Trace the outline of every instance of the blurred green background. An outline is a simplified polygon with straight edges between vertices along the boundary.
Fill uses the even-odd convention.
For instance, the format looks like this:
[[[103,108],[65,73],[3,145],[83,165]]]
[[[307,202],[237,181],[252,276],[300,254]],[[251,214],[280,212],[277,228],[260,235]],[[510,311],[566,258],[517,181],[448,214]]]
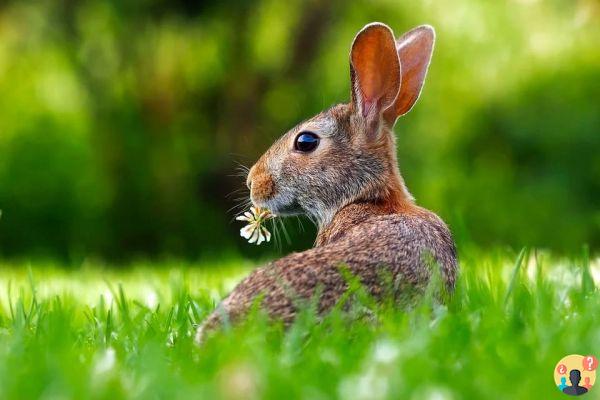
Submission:
[[[600,242],[600,4],[595,0],[446,1],[220,1],[112,0],[5,1],[0,4],[0,210],[0,258],[53,257],[75,262],[89,256],[112,260],[160,257],[196,259],[229,253],[256,257],[310,246],[315,228],[299,229],[295,219],[288,224],[292,243],[279,250],[273,246],[251,247],[238,236],[239,225],[232,222],[237,197],[246,195],[242,178],[236,176],[237,163],[251,165],[274,139],[301,120],[349,97],[348,51],[355,33],[366,23],[379,20],[390,25],[398,35],[418,24],[432,23],[438,34],[435,52],[423,94],[415,109],[397,124],[399,162],[408,185],[420,204],[439,213],[451,226],[459,242],[480,246],[535,245],[561,252],[579,249],[586,243],[596,249]]]

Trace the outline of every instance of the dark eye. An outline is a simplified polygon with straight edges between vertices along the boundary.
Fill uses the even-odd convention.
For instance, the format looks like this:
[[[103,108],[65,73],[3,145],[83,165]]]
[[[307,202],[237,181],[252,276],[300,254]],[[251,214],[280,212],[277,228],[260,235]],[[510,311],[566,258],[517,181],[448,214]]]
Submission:
[[[312,132],[304,131],[299,134],[296,138],[294,145],[295,150],[302,152],[310,152],[316,149],[318,145],[320,140],[318,136]]]

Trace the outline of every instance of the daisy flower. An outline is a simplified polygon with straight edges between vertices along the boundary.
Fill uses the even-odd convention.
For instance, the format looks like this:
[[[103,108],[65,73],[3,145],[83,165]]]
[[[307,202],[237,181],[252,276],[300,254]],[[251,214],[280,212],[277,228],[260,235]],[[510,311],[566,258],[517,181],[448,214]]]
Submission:
[[[240,229],[240,235],[249,241],[249,243],[254,243],[259,246],[263,241],[270,242],[271,234],[264,225],[264,223],[275,216],[267,209],[263,209],[256,207],[251,207],[250,210],[237,217],[236,220],[247,222],[247,225]]]

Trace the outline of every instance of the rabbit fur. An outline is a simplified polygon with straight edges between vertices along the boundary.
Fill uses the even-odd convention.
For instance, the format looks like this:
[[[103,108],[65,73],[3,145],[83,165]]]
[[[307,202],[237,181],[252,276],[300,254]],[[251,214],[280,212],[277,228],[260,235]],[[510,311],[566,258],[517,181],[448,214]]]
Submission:
[[[277,140],[250,170],[247,181],[253,203],[281,216],[305,214],[317,222],[319,228],[314,248],[291,254],[254,271],[233,289],[198,329],[196,340],[200,343],[208,331],[213,331],[225,322],[235,322],[243,318],[260,295],[261,307],[273,318],[288,324],[294,320],[299,299],[309,300],[318,295],[317,306],[319,313],[325,313],[333,307],[349,286],[339,267],[344,266],[376,298],[386,291],[382,276],[382,269],[403,287],[423,288],[432,274],[426,258],[433,258],[447,289],[453,290],[458,268],[455,246],[448,227],[436,214],[416,205],[403,180],[397,165],[395,137],[392,130],[397,118],[409,111],[419,97],[432,54],[435,35],[433,28],[426,25],[415,28],[396,40],[390,28],[382,23],[373,23],[364,27],[355,37],[350,54],[350,67],[352,98],[350,103],[337,105],[298,125]],[[294,143],[303,132],[309,132],[318,138],[318,146],[311,152],[298,151]]]

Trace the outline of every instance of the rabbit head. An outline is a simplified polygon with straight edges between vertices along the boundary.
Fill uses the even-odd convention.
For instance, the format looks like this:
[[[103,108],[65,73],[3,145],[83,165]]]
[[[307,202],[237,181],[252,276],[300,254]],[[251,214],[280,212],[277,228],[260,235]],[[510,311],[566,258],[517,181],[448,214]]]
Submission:
[[[356,202],[375,202],[395,210],[413,201],[405,187],[397,166],[395,140],[392,130],[397,118],[410,110],[419,96],[432,54],[435,35],[431,26],[419,26],[396,40],[390,27],[380,23],[373,23],[364,27],[355,37],[350,54],[351,102],[335,106],[296,126],[275,142],[250,170],[247,179],[252,201],[256,206],[269,208],[276,215],[306,214],[317,220],[320,226],[326,225],[337,211],[348,204]]]

